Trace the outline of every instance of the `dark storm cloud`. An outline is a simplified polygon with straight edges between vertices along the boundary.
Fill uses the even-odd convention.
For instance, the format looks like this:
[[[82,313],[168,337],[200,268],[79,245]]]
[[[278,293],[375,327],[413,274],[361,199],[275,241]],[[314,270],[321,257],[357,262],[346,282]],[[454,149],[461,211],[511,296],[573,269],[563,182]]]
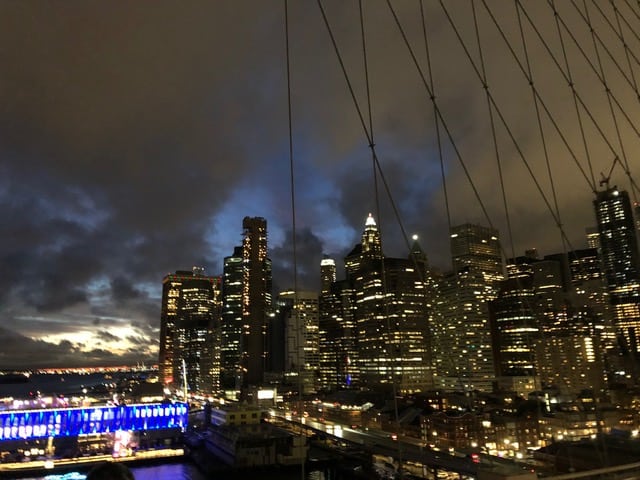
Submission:
[[[319,268],[323,253],[321,240],[308,228],[304,228],[297,231],[294,258],[293,241],[293,235],[291,230],[286,232],[286,240],[281,246],[270,249],[270,254],[273,266],[274,288],[275,292],[292,289],[296,282],[299,289],[317,291],[319,287]],[[297,279],[294,279],[294,260],[297,266]]]
[[[107,349],[96,348],[89,351],[82,351],[80,346],[69,341],[63,341],[58,344],[32,339],[5,328],[0,328],[0,341],[4,345],[0,353],[0,366],[5,369],[18,368],[34,368],[63,367],[73,365],[98,366],[109,365],[132,365],[142,361],[150,363],[155,361],[155,355],[149,355],[148,351],[139,349],[130,349],[127,354],[119,355]]]
[[[140,353],[131,352],[129,356],[121,358],[110,351],[99,349],[95,349],[90,352],[81,352],[79,347],[71,342],[64,341],[59,344],[55,344],[39,340],[34,340],[4,328],[0,328],[0,340],[3,345],[0,355],[0,365],[4,368],[31,368],[60,367],[80,364],[90,366],[105,365],[123,362],[133,362],[140,361]]]
[[[162,276],[198,264],[210,274],[220,274],[223,260],[240,242],[243,215],[267,217],[275,285],[286,289],[292,284],[291,223],[283,4],[271,1],[170,1],[113,3],[98,1],[37,2],[28,1],[0,3],[0,222],[3,234],[0,238],[0,321],[32,339],[55,333],[102,332],[113,335],[112,328],[133,327],[130,342],[157,344]],[[516,254],[534,245],[544,254],[561,250],[554,224],[520,156],[522,151],[549,201],[555,207],[530,87],[481,2],[476,4],[489,92],[494,95],[495,146],[483,87],[438,2],[425,2],[436,101],[447,126],[440,124],[451,223],[493,223]],[[376,201],[370,150],[317,5],[290,1],[291,81],[299,276],[303,288],[317,288],[319,260],[324,252],[340,261],[359,239],[368,212],[377,216],[386,254],[402,257],[405,241],[380,178]],[[385,2],[364,2],[374,141],[379,160],[406,234],[418,233],[432,264],[447,269],[449,263],[447,221],[432,103]],[[584,246],[584,228],[593,223],[592,194],[563,142],[568,141],[583,168],[588,169],[570,88],[524,16],[526,43],[536,87],[563,134],[558,134],[545,112],[541,119],[562,222],[575,248]],[[604,89],[565,31],[565,42],[576,89],[611,141],[614,153],[581,109],[595,177],[610,170],[612,158],[622,155]],[[323,1],[366,125],[368,114],[358,2]],[[424,74],[428,73],[418,2],[392,2]],[[480,58],[469,1],[444,2],[476,66]],[[563,66],[554,18],[547,2],[521,2]],[[611,61],[603,55],[608,87],[628,110],[632,122],[640,125],[637,99]],[[525,55],[513,5],[487,2],[521,62]],[[594,58],[590,33],[572,3],[561,3],[558,12],[587,53]],[[44,358],[74,362],[66,347],[30,340],[29,347]],[[592,12],[595,27],[624,66],[623,46],[596,11]],[[639,151],[637,135],[617,112],[625,152]],[[513,238],[508,234],[495,151],[500,155]],[[80,361],[114,360],[107,351],[96,350]],[[486,219],[466,176],[470,176],[491,219]],[[627,28],[626,41],[631,51],[640,52],[640,44]],[[615,168],[613,182],[626,187],[621,170]]]
[[[109,342],[110,341],[116,341],[121,339],[117,336],[112,334],[104,330],[98,330],[100,331],[96,332],[96,337],[100,340]]]
[[[149,339],[141,336],[129,336],[128,338],[127,336],[127,341],[135,345],[142,346],[148,346],[149,344]]]
[[[122,302],[140,298],[143,294],[137,289],[132,284],[129,280],[121,276],[112,279],[110,284],[111,290],[111,295],[114,302],[118,304]]]

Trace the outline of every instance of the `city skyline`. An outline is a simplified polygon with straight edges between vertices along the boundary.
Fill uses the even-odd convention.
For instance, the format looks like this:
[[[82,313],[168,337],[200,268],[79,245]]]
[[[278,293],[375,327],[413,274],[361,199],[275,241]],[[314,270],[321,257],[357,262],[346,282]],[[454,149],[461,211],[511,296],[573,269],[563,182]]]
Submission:
[[[269,223],[269,249],[276,291],[292,287],[291,222],[283,6],[277,2],[217,2],[213,5],[165,2],[149,6],[67,3],[63,9],[24,1],[0,5],[0,40],[11,47],[0,52],[5,74],[0,91],[0,215],[6,230],[0,242],[0,266],[5,273],[0,296],[0,338],[8,347],[0,359],[0,368],[33,361],[57,364],[122,363],[156,357],[160,319],[161,280],[167,273],[202,265],[209,275],[222,275],[223,261],[241,241],[243,216],[264,217]],[[372,212],[382,230],[384,254],[402,256],[404,240],[382,193],[378,213],[373,187],[370,153],[319,10],[290,2],[292,114],[300,288],[319,289],[322,254],[341,261],[358,240],[367,214]],[[378,158],[408,234],[417,233],[431,265],[447,270],[450,263],[449,237],[431,103],[385,3],[365,4],[374,131]],[[508,239],[484,92],[439,5],[425,4],[438,104],[510,257],[534,246],[544,255],[562,252],[560,236],[503,127],[497,128],[514,238]],[[529,86],[484,10],[478,6],[489,85],[549,198],[551,194]],[[593,195],[548,118],[543,120],[560,212],[573,249],[586,246],[584,229],[595,225]],[[585,167],[570,89],[528,26],[532,70],[538,89]],[[366,105],[357,2],[324,2],[325,8],[360,103]],[[450,144],[443,138],[452,225],[487,224]],[[603,86],[565,36],[577,75],[576,87],[612,139],[616,137]],[[419,11],[412,4],[393,5],[426,72]],[[584,120],[595,176],[609,173],[613,157],[588,121]],[[636,120],[640,114],[633,90],[612,67],[606,82]],[[455,3],[450,6],[454,21],[466,28],[465,43],[474,40],[469,4]],[[561,15],[586,46],[591,40],[579,15],[565,4]],[[514,10],[498,14],[507,36],[523,51]],[[553,23],[548,6],[522,2],[535,21]],[[624,52],[595,10],[598,31],[622,60]],[[638,151],[637,141],[624,121],[619,121],[626,152]],[[610,183],[628,189],[621,167],[616,165]],[[630,48],[640,51],[634,38],[626,38]],[[557,38],[550,46],[559,55]]]

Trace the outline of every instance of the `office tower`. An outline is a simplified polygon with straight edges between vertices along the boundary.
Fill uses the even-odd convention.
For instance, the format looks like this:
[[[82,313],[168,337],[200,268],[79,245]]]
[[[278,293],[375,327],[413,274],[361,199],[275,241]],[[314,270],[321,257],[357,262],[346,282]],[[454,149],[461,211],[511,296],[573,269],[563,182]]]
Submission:
[[[503,277],[503,265],[497,230],[473,224],[465,224],[451,228],[450,234],[453,271],[442,277],[439,282],[440,306],[435,328],[434,357],[437,376],[437,386],[444,389],[492,391],[495,378],[495,374],[489,317],[488,302],[496,298],[499,282]]]
[[[319,388],[329,390],[337,387],[340,383],[335,372],[337,369],[337,347],[339,332],[338,325],[333,314],[331,289],[336,280],[336,269],[335,260],[324,256],[320,264],[320,277],[321,287],[319,299],[319,343],[320,347],[319,366]]]
[[[332,390],[351,388],[360,382],[357,357],[357,331],[355,321],[355,296],[352,284],[347,280],[333,281],[328,292],[320,294],[320,376],[319,380],[321,388]]]
[[[640,257],[635,226],[631,206],[627,192],[619,190],[613,187],[597,193],[594,203],[600,241],[600,252],[606,282],[613,311],[614,326],[624,349],[628,351],[636,358],[640,348]]]
[[[206,276],[203,269],[194,267],[192,271],[177,271],[164,277],[162,298],[159,365],[161,381],[167,385],[182,391],[185,383],[189,391],[209,394],[218,392],[219,387],[221,343],[220,322],[220,279],[216,277]]]
[[[600,241],[598,229],[597,227],[588,227],[586,230],[587,246],[591,249],[600,249]]]
[[[411,392],[422,391],[432,387],[429,327],[433,305],[430,297],[431,287],[426,256],[418,256],[419,245],[412,247],[412,253],[406,259],[383,257],[380,234],[373,218],[370,214],[366,221],[361,244],[357,245],[345,259],[347,279],[353,285],[357,339],[358,363],[361,386],[371,388],[382,385],[395,386],[400,392]]]
[[[464,224],[451,228],[451,248],[453,267],[453,271],[461,271],[467,268],[481,272],[488,282],[503,280],[503,269],[502,254],[497,229],[471,224]]]
[[[534,307],[539,327],[539,336],[536,340],[536,351],[537,373],[543,386],[552,386],[562,393],[575,396],[587,389],[600,392],[603,388],[605,379],[603,359],[604,352],[601,346],[601,332],[597,329],[599,320],[593,309],[585,308],[584,299],[575,293],[571,280],[567,277],[565,255],[553,255],[531,264],[533,272]],[[575,252],[570,252],[571,264],[575,269],[579,267]],[[583,257],[585,267],[589,266],[588,257]],[[583,278],[589,273],[583,270],[581,274]]]
[[[498,383],[503,389],[516,391],[521,394],[528,390],[533,390],[539,387],[534,379],[537,374],[536,355],[535,345],[538,338],[539,328],[535,308],[535,297],[533,285],[533,274],[523,274],[519,276],[503,280],[500,284],[500,289],[496,298],[489,303],[494,361]]]
[[[242,245],[243,267],[243,292],[242,296],[243,340],[243,367],[246,371],[243,381],[243,386],[258,386],[263,382],[267,356],[266,341],[267,325],[271,307],[272,270],[270,260],[267,256],[267,223],[265,219],[260,217],[244,217],[243,222],[243,241]]]
[[[365,222],[365,228],[362,235],[360,243],[355,246],[345,259],[345,267],[347,278],[354,278],[358,273],[363,262],[371,260],[377,260],[382,259],[383,255],[379,230],[370,212]]]
[[[286,338],[285,345],[285,370],[291,374],[297,374],[302,387],[302,393],[316,393],[318,389],[316,380],[319,373],[319,310],[317,293],[308,291],[287,291],[280,293],[279,299],[288,299],[292,307],[288,312],[285,325]]]
[[[565,394],[574,396],[586,389],[601,392],[606,378],[604,364],[605,344],[606,307],[603,303],[603,286],[595,249],[585,249],[562,254],[547,255],[542,259],[528,255],[509,260],[510,284],[504,286],[508,294],[501,294],[500,299],[503,310],[499,315],[507,315],[506,309],[513,311],[519,309],[531,316],[522,326],[520,340],[512,332],[510,339],[505,340],[504,326],[497,333],[496,343],[501,342],[513,351],[520,348],[513,343],[517,341],[535,346],[535,378],[531,378],[532,371],[518,371],[506,363],[513,362],[513,355],[501,354],[502,386],[509,379],[531,377],[530,383],[539,382],[542,387],[552,387]],[[521,320],[526,321],[528,315],[523,315]]]
[[[590,365],[590,369],[595,372],[592,376],[586,375],[588,379],[593,378],[591,389],[596,393],[599,388],[599,384],[606,385],[612,371],[621,371],[622,369],[619,363],[620,358],[615,351],[616,339],[609,297],[597,249],[592,248],[570,251],[568,255],[571,287],[570,297],[577,319],[581,320],[586,324],[587,332],[584,336],[582,342],[585,346],[585,356],[590,337],[595,350],[595,359],[596,365]]]
[[[321,260],[321,294],[327,294],[330,290],[331,284],[336,281],[336,269],[335,260],[326,257]]]
[[[293,298],[276,297],[270,318],[267,330],[267,349],[269,353],[267,360],[268,383],[275,383],[282,382],[285,375],[287,355],[286,350],[287,327],[288,319],[292,316],[291,312],[293,308]],[[292,386],[297,388],[297,380],[295,380]],[[286,383],[292,383],[288,378]]]
[[[567,264],[564,271],[566,289],[569,295],[569,300],[575,311],[576,315],[588,322],[590,335],[598,338],[598,342],[605,354],[613,348],[616,342],[615,331],[613,327],[612,311],[609,301],[609,297],[598,252],[595,248],[588,248],[569,251],[566,256],[562,254],[547,255],[544,259],[553,259]]]
[[[244,268],[242,247],[235,247],[233,255],[224,258],[222,286],[222,321],[221,330],[222,334],[221,383],[222,390],[239,392],[242,383],[242,367],[241,363],[243,348],[242,342],[243,326],[243,307],[242,309]]]

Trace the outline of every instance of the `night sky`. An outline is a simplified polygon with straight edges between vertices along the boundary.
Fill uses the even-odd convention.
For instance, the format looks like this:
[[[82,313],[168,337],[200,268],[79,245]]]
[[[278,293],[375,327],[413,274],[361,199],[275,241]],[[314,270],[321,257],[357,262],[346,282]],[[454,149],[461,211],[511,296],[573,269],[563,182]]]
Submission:
[[[163,275],[197,265],[213,276],[222,273],[222,262],[241,241],[243,216],[263,216],[268,220],[269,248],[277,290],[293,286],[292,226],[284,16],[284,2],[272,0],[136,1],[0,1],[0,344],[0,368],[23,366],[102,365],[156,361]],[[440,124],[451,224],[474,222],[488,225],[454,149],[459,151],[494,226],[499,229],[507,257],[535,246],[542,255],[562,252],[561,236],[518,151],[522,152],[553,207],[554,201],[531,88],[480,0],[443,2],[477,66],[481,66],[472,8],[476,10],[488,87],[495,100],[495,131],[513,236],[508,233],[487,101],[480,82],[438,1],[424,1],[436,99],[456,148]],[[530,69],[541,99],[538,106],[561,219],[572,248],[585,248],[585,228],[593,225],[591,169],[597,185],[601,172],[608,173],[616,154],[637,173],[639,137],[629,124],[640,125],[636,78],[640,76],[640,7],[634,2],[619,2],[617,17],[609,2],[582,2],[556,1],[561,18],[585,54],[561,26],[567,57],[576,89],[585,143],[570,87],[525,17],[525,10],[564,71],[564,58],[549,1],[527,0],[520,12]],[[405,240],[382,187],[377,208],[370,149],[316,1],[289,2],[292,117],[299,286],[318,289],[320,260],[325,253],[339,261],[358,242],[368,213],[373,212],[381,228],[386,255],[406,256]],[[445,271],[449,266],[447,220],[432,103],[385,1],[365,0],[364,13],[374,139],[379,161],[407,235],[418,234],[432,265]],[[337,0],[322,2],[364,117],[368,117],[358,1]],[[428,80],[419,1],[395,0],[392,4]],[[487,3],[526,71],[527,65],[514,1],[496,0]],[[622,167],[615,166],[611,183],[630,189]],[[604,85],[598,80],[601,64],[614,99],[612,116]],[[597,54],[585,20],[588,15],[597,33]]]

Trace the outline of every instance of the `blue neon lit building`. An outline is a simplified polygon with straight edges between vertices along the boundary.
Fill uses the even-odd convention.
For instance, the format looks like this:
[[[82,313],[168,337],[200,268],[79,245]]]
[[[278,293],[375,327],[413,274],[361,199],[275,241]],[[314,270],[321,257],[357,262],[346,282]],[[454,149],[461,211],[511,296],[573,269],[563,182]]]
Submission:
[[[0,411],[0,441],[7,440],[28,440],[46,437],[71,437],[87,434],[100,434],[113,432],[121,430],[134,431],[156,430],[178,428],[182,430],[187,426],[188,418],[188,404],[179,402],[170,404],[161,403],[73,408],[9,411]]]

